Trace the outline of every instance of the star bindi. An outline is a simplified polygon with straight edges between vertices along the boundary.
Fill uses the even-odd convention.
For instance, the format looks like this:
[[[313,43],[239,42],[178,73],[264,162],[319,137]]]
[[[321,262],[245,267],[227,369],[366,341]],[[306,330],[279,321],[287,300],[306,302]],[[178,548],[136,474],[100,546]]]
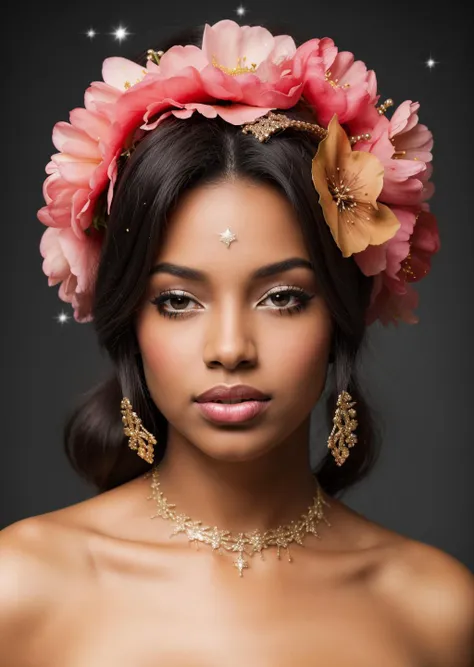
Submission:
[[[229,248],[231,243],[235,240],[236,240],[236,236],[233,234],[229,228],[227,228],[224,233],[220,233],[220,241],[226,244],[228,249]]]

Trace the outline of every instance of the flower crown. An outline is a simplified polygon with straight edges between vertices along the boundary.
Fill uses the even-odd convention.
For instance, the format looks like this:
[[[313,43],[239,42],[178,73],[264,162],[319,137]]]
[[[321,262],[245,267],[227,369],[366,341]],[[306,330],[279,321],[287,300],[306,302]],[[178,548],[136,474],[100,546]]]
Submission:
[[[48,227],[41,238],[40,249],[49,286],[60,284],[59,298],[73,305],[76,322],[92,321],[91,308],[102,242],[112,201],[119,160],[129,155],[135,144],[170,115],[186,120],[196,111],[208,118],[219,117],[264,141],[275,131],[287,127],[289,119],[272,111],[292,108],[302,99],[311,107],[319,124],[300,123],[300,129],[312,129],[321,138],[312,165],[312,178],[326,222],[344,257],[353,256],[362,273],[375,279],[366,319],[367,325],[378,319],[385,325],[398,322],[417,323],[418,319],[411,311],[418,306],[418,294],[411,285],[430,271],[431,256],[440,249],[437,223],[427,203],[434,189],[430,181],[433,139],[427,127],[418,123],[419,103],[407,100],[396,109],[390,120],[384,114],[393,103],[390,99],[380,106],[375,74],[348,52],[339,52],[331,38],[311,39],[297,48],[291,35],[274,36],[264,27],[241,26],[229,19],[204,28],[201,48],[193,45],[174,46],[165,52],[149,50],[146,68],[123,57],[106,58],[102,68],[103,81],[93,82],[85,92],[84,107],[71,110],[69,122],[57,122],[51,139],[59,152],[51,156],[43,189],[46,205],[38,211],[38,219]]]

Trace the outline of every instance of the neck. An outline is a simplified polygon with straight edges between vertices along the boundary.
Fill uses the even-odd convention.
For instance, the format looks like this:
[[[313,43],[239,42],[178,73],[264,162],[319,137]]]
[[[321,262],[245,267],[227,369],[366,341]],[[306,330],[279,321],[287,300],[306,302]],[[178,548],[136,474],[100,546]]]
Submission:
[[[287,524],[300,518],[307,510],[316,494],[316,480],[310,469],[309,448],[309,437],[310,417],[284,442],[253,460],[222,460],[210,457],[170,428],[165,456],[159,465],[160,488],[169,503],[176,504],[175,511],[188,515],[191,519],[232,532],[246,532],[257,529],[263,531]]]

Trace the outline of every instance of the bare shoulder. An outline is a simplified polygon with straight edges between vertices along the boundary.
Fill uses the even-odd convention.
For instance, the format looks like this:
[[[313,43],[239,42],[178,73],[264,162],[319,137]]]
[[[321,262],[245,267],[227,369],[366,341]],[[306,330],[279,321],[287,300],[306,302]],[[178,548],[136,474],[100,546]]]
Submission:
[[[23,589],[29,589],[33,584],[33,590],[44,582],[44,577],[39,575],[45,575],[50,558],[54,554],[53,533],[50,522],[39,516],[21,520],[0,531],[0,614],[5,611],[5,605],[19,601],[19,595]],[[30,599],[38,599],[33,594]],[[13,607],[10,611],[14,611]]]
[[[474,576],[466,566],[456,558],[436,547],[410,539],[401,537],[391,557],[385,562],[379,582],[379,589],[387,594],[397,607],[403,620],[411,630],[427,664],[431,666],[470,667],[474,666]]]
[[[68,544],[67,531],[60,528],[47,514],[21,520],[0,531],[0,655],[8,657],[7,664],[13,667],[22,664],[22,652],[27,650],[27,645],[47,620],[51,609],[56,608],[64,591],[64,583],[72,565],[71,555],[72,549]]]
[[[474,574],[458,559],[436,547],[407,537],[366,518],[344,505],[333,500],[333,505],[337,513],[336,523],[342,524],[344,536],[353,547],[355,553],[366,554],[368,561],[376,565],[369,570],[372,574],[370,581],[374,591],[386,610],[397,619],[406,631],[413,644],[419,648],[421,663],[433,667],[474,667]]]

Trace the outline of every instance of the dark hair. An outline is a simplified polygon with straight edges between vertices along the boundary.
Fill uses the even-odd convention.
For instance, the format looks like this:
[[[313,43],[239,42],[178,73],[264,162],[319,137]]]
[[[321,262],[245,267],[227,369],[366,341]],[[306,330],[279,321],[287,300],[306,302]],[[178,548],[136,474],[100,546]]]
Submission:
[[[363,397],[357,376],[356,362],[366,335],[365,315],[374,279],[362,273],[352,257],[343,258],[323,217],[311,176],[311,161],[317,149],[317,139],[309,133],[288,129],[262,144],[251,135],[244,135],[240,127],[225,122],[219,117],[210,120],[195,112],[189,119],[183,120],[170,116],[140,141],[119,173],[100,258],[92,314],[100,348],[110,356],[114,370],[113,375],[86,394],[82,403],[69,415],[65,427],[65,452],[74,469],[101,492],[115,487],[144,473],[151,467],[128,448],[128,439],[124,434],[120,411],[120,400],[127,395],[145,427],[156,436],[155,463],[159,462],[164,455],[168,425],[147,390],[134,324],[169,217],[184,193],[195,187],[228,179],[243,178],[270,185],[287,198],[295,210],[320,287],[333,319],[332,362],[328,375],[330,389],[326,403],[327,422],[330,433],[338,394],[345,389],[356,401],[358,441],[343,466],[338,467],[329,449],[314,472],[324,490],[331,495],[339,494],[365,477],[374,465],[378,454],[378,443],[371,411]],[[302,102],[283,113],[293,118],[318,122],[310,107]],[[168,44],[197,44],[203,30],[198,29],[174,38]]]

